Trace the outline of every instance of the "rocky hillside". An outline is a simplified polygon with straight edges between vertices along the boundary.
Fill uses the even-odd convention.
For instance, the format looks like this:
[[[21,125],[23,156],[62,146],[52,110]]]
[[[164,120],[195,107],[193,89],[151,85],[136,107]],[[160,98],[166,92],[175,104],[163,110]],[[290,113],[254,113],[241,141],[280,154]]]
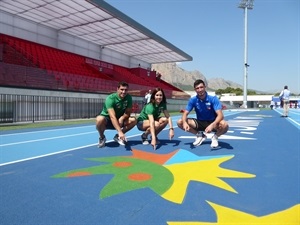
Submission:
[[[226,89],[228,87],[235,88],[239,88],[243,89],[243,86],[234,82],[222,79],[223,78],[213,78],[208,80],[208,87],[214,90],[221,89]]]
[[[219,89],[224,89],[228,87],[237,88],[244,88],[240,85],[231,81],[228,81],[221,78],[206,79],[204,75],[199,71],[195,70],[196,71],[187,71],[183,69],[176,65],[176,63],[165,63],[163,64],[154,64],[152,65],[152,69],[162,74],[162,79],[167,82],[171,83],[173,85],[178,87],[183,90],[189,91],[193,90],[193,84],[196,79],[201,79],[205,81],[207,85],[207,90],[209,91],[213,91]]]

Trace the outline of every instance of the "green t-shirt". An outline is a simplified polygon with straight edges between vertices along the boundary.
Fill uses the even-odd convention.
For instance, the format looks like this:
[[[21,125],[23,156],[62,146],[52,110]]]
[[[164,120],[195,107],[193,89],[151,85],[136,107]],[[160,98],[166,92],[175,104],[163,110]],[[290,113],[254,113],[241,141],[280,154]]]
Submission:
[[[166,103],[160,103],[158,106],[154,104],[150,103],[147,103],[143,108],[137,120],[140,121],[149,120],[148,115],[153,115],[153,116],[155,120],[159,118],[160,114],[165,110],[167,110],[167,106]]]
[[[103,109],[100,114],[101,115],[107,117],[109,117],[108,110],[113,108],[115,112],[117,120],[118,119],[119,119],[124,113],[127,108],[132,108],[132,96],[128,94],[122,99],[119,97],[118,93],[115,93],[111,94],[106,98]]]

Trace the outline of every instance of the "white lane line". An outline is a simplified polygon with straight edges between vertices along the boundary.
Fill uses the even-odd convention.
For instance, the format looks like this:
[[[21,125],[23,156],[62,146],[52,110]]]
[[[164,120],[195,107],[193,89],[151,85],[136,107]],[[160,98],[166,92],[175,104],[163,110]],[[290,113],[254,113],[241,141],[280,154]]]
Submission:
[[[256,140],[256,138],[251,138],[238,136],[222,135],[217,139],[221,139],[236,140]],[[188,139],[193,139],[196,137],[194,136],[180,136],[177,138]],[[207,134],[207,138],[211,138],[212,136],[212,134],[208,135]]]
[[[97,144],[92,144],[90,145],[82,146],[78,147],[65,150],[63,150],[56,152],[51,153],[37,156],[28,158],[25,158],[20,160],[12,161],[5,163],[0,164],[0,167],[3,166],[16,163],[30,160],[41,158],[49,156],[58,154],[66,152],[68,152],[81,149],[84,148],[96,145]]]
[[[98,143],[93,143],[95,144],[91,144],[77,147],[63,150],[58,151],[51,153],[46,154],[22,159],[8,162],[0,164],[0,167],[3,166],[12,164],[36,159],[50,156],[67,152],[83,149],[89,147],[98,145]],[[133,135],[126,137],[129,138],[139,136],[142,134],[137,134],[139,135]],[[110,140],[108,141],[105,142],[108,143],[115,141],[113,140]]]
[[[253,135],[255,133],[251,132],[240,132],[244,134],[249,134]]]
[[[27,143],[37,142],[49,140],[64,138],[69,137],[84,135],[94,133],[96,133],[96,131],[91,131],[93,132],[87,132],[76,134],[60,136],[53,137],[49,138],[45,138],[37,139],[26,141],[18,142],[14,142],[6,144],[1,144],[0,147],[15,145],[17,145]]]
[[[81,146],[74,148],[63,150],[58,151],[51,153],[46,154],[22,159],[8,162],[0,164],[0,167],[3,166],[7,165],[21,162],[36,159],[41,158],[58,154],[72,151],[77,150],[78,150],[89,147],[94,146],[99,144],[97,143],[93,143],[95,144],[92,144]],[[131,138],[134,137],[139,136],[143,133],[138,133],[140,134],[136,134],[128,136],[127,138]],[[105,142],[108,143],[115,141],[113,140],[109,140]],[[174,126],[174,128],[177,128],[177,126]],[[166,130],[168,130],[168,128],[163,129]]]
[[[64,130],[79,129],[91,127],[95,127],[95,125],[91,126],[91,125],[87,126],[82,126],[66,128],[60,128],[45,130],[32,131],[24,132],[19,132],[7,134],[1,134],[2,137],[8,136],[21,135],[25,135],[29,134],[31,135],[35,133],[52,132],[56,132]],[[33,129],[35,129],[34,127]]]

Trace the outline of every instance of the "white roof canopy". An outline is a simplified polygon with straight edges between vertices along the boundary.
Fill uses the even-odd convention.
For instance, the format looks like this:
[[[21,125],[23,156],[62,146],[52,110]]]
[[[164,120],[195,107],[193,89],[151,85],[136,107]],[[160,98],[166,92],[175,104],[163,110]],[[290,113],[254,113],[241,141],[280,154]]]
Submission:
[[[55,29],[97,44],[103,47],[108,48],[151,64],[157,63],[174,62],[191,61],[192,57],[154,33],[130,18],[104,1],[100,0],[10,0],[0,0],[0,10],[5,11],[9,13],[35,22],[51,28]]]

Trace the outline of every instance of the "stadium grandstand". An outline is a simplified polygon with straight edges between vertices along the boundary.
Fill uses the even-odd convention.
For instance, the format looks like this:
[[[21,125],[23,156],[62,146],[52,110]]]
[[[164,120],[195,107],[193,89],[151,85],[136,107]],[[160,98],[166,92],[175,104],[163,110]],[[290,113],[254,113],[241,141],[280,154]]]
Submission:
[[[192,57],[110,5],[104,1],[94,0],[68,1],[20,0],[13,1],[3,0],[0,4],[0,70],[0,123],[86,118],[93,118],[99,111],[107,94],[115,91],[119,81],[127,81],[136,106],[136,112],[142,105],[142,99],[146,91],[158,87],[163,88],[168,99],[169,111],[177,111],[184,107],[186,100],[190,96],[178,88],[157,77],[156,71],[151,69],[151,64],[158,63],[191,61]]]

